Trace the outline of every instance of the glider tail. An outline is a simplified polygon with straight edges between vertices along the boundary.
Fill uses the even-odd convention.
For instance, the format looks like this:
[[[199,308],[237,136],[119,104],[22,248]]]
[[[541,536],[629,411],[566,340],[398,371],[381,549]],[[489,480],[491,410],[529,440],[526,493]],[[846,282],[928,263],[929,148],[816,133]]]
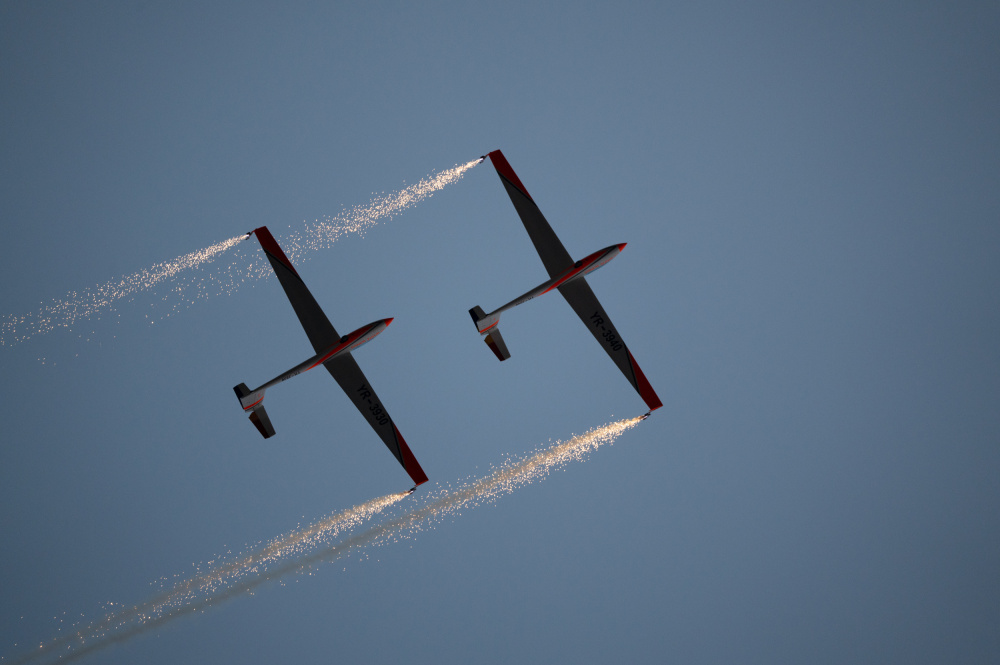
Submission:
[[[242,406],[245,412],[249,412],[249,418],[265,439],[269,438],[276,433],[266,412],[262,403],[265,394],[265,390],[250,391],[244,382],[234,387],[234,391],[239,399]]]
[[[510,354],[498,328],[499,314],[494,314],[487,316],[483,310],[478,306],[469,309],[470,315],[476,325],[477,329],[484,337],[484,341],[491,349],[500,361],[510,358]]]

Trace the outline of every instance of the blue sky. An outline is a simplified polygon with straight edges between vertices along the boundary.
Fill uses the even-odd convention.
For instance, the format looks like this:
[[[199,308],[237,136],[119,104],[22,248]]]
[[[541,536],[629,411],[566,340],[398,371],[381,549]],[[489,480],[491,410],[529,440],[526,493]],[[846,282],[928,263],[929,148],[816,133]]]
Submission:
[[[257,3],[5,3],[0,9],[0,217],[5,235],[0,314],[11,317],[267,224],[277,237],[500,147],[573,256],[627,241],[623,254],[588,280],[666,406],[585,461],[401,543],[273,585],[99,653],[94,662],[390,662],[994,662],[998,656],[1000,409],[1000,86],[1000,11],[988,3],[698,3],[373,3],[354,7],[309,2],[278,8]],[[268,278],[175,310],[169,284],[67,329],[0,347],[5,421],[0,457],[0,654],[8,659],[109,602],[139,603],[160,587],[156,581],[376,496],[407,488],[407,479],[329,376],[312,372],[268,392],[268,410],[279,435],[264,442],[240,412],[231,386],[261,383],[312,354],[276,280]],[[501,365],[479,339],[466,311],[475,304],[489,311],[547,278],[491,164],[485,163],[425,201],[360,236],[347,237],[300,262],[300,273],[341,333],[390,315],[394,324],[355,355],[434,484],[476,477],[506,457],[646,409],[565,303],[551,294],[504,315],[504,335],[513,358]]]

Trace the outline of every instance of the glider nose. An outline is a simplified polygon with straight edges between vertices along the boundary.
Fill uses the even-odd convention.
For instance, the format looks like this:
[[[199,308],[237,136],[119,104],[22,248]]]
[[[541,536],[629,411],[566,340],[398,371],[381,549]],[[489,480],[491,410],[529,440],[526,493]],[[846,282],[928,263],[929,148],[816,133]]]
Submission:
[[[387,326],[392,323],[392,322],[394,319],[394,317],[389,317],[391,318],[384,319],[384,322],[386,326]]]
[[[625,247],[628,244],[626,243],[621,243],[617,245],[619,251],[622,251]]]

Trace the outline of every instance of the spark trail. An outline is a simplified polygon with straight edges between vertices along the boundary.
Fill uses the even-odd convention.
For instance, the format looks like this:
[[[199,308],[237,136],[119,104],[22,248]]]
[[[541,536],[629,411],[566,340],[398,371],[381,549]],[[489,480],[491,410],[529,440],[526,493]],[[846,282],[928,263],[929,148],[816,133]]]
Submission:
[[[75,627],[73,633],[55,639],[12,663],[26,663],[47,657],[62,659],[68,655],[75,658],[105,643],[112,643],[135,631],[137,627],[157,625],[163,618],[185,613],[228,590],[240,587],[247,578],[252,579],[267,577],[269,570],[282,562],[329,543],[344,532],[356,527],[376,514],[405,497],[408,493],[397,493],[378,498],[329,516],[306,527],[275,538],[262,547],[232,561],[223,562],[178,583],[168,590],[156,595],[142,603],[111,612],[102,618],[87,625]]]
[[[228,262],[218,260],[247,237],[241,235],[82,291],[70,291],[64,298],[41,304],[36,311],[21,315],[6,315],[0,324],[0,346],[12,346],[57,329],[73,330],[78,324],[113,310],[118,303],[133,301],[140,293],[166,288],[160,300],[168,306],[166,313],[158,317],[145,316],[150,323],[169,317],[200,299],[236,292],[242,284],[257,281],[270,275],[270,269],[258,252],[233,253]],[[304,228],[280,239],[291,261],[302,260],[309,253],[329,247],[347,234],[364,235],[366,231],[414,206],[448,185],[460,180],[468,170],[481,162],[477,159],[431,175],[398,191],[376,196],[372,201],[305,224]]]
[[[246,236],[239,236],[214,244],[207,248],[187,254],[170,261],[160,263],[132,274],[80,292],[69,292],[65,298],[40,307],[37,312],[20,316],[8,315],[0,328],[0,345],[7,346],[22,342],[34,336],[47,333],[57,328],[70,328],[81,319],[87,319],[111,308],[117,301],[128,298],[141,291],[148,290],[186,270],[204,265],[213,261],[221,254],[239,243]]]
[[[571,462],[584,460],[589,453],[606,444],[612,444],[620,435],[640,422],[641,416],[596,427],[565,442],[560,441],[520,459],[510,458],[481,478],[429,494],[424,503],[331,545],[331,540],[348,527],[346,522],[337,522],[338,528],[320,537],[323,521],[299,532],[275,539],[266,546],[233,562],[223,564],[175,585],[172,589],[132,608],[109,614],[105,618],[75,629],[73,634],[57,638],[12,662],[19,665],[41,661],[48,663],[71,661],[114,644],[122,643],[181,617],[197,613],[249,592],[268,582],[305,571],[354,553],[408,539],[437,525],[442,519],[493,501],[522,487],[545,478],[553,471]],[[368,503],[387,502],[357,522],[400,500],[405,495],[391,495]]]

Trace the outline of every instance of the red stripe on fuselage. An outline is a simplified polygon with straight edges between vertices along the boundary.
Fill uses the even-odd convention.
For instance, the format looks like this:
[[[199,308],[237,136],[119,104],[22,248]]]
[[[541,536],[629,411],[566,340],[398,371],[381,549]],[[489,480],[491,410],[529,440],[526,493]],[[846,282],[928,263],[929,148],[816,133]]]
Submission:
[[[558,287],[582,272],[583,272],[612,252],[616,248],[624,247],[624,243],[595,252],[579,262],[579,267],[575,266],[562,276],[556,280],[553,284],[539,295],[546,293]]]
[[[302,371],[307,371],[322,364],[346,347],[350,347],[357,341],[370,333],[381,324],[385,322],[385,328],[392,322],[393,318],[380,321],[374,323],[348,334],[347,339],[336,346],[325,354],[315,363]]]
[[[261,397],[261,398],[252,404],[249,405],[245,407],[243,407],[245,412],[246,411],[251,409],[256,405],[261,403],[263,399],[263,397]]]
[[[342,349],[350,344],[352,340],[348,339],[347,342],[340,343],[321,358],[315,363],[304,370],[307,371],[321,365]]]

